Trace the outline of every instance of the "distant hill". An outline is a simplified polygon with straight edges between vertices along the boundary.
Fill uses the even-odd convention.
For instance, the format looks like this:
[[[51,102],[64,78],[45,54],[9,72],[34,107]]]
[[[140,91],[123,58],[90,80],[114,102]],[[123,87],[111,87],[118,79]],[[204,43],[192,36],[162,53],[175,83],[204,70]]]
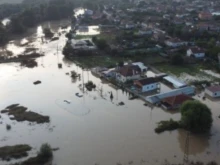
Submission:
[[[20,3],[24,0],[0,0],[0,5],[6,3],[17,4],[15,3]]]

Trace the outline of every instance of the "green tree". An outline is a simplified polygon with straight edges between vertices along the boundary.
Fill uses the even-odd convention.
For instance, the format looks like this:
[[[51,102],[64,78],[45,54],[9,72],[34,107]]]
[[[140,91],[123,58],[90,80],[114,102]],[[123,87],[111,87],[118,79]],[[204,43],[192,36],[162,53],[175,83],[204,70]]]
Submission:
[[[52,157],[53,155],[51,147],[49,144],[46,143],[41,145],[40,150],[38,154],[39,157],[42,158],[48,159]]]
[[[171,64],[176,65],[182,65],[184,62],[184,60],[180,54],[175,54],[177,55],[173,55],[171,58]]]
[[[212,125],[212,121],[213,122],[211,110],[204,104],[199,102],[200,101],[187,101],[182,105],[180,109],[181,111],[181,124],[183,127],[184,128],[196,133],[204,133],[209,131]]]
[[[3,24],[0,22],[0,45],[5,44],[8,40],[8,36],[7,31]]]

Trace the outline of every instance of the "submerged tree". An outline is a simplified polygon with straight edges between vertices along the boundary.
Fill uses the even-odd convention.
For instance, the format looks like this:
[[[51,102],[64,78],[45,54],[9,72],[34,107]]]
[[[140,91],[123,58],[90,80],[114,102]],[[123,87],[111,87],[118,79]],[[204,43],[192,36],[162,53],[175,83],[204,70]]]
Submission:
[[[209,131],[212,125],[212,121],[213,122],[211,110],[204,104],[199,102],[200,101],[187,101],[182,105],[180,109],[181,111],[181,124],[184,128],[189,130],[192,132],[200,133],[204,133]]]
[[[40,148],[40,152],[38,154],[39,157],[42,158],[48,159],[52,157],[53,155],[53,153],[50,145],[46,143],[44,144],[42,144]]]

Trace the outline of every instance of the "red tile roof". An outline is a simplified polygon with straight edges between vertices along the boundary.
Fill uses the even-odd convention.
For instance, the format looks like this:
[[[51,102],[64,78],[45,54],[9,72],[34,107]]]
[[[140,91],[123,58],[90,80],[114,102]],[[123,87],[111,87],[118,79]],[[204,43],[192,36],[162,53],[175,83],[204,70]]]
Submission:
[[[216,86],[207,87],[206,89],[212,92],[216,92],[220,91],[220,85]]]
[[[192,100],[192,98],[190,96],[182,94],[180,94],[180,95],[168,97],[162,100],[162,102],[166,103],[172,106],[177,105],[179,105],[185,102],[185,101]]]
[[[189,49],[191,50],[193,54],[202,53],[206,52],[204,50],[204,49],[197,47],[193,47]]]
[[[121,67],[118,72],[122,75],[126,77],[136,75],[140,75],[141,74],[141,70],[138,66],[134,65],[126,65],[122,67]]]

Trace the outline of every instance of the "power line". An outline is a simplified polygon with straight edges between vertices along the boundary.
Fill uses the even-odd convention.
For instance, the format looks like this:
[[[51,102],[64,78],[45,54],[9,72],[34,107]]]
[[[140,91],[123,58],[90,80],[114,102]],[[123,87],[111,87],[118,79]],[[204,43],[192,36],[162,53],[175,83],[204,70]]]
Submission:
[[[189,147],[190,133],[191,132],[187,131],[185,143],[185,148],[184,152],[183,165],[190,163],[189,162],[189,157],[188,159],[189,153]]]

